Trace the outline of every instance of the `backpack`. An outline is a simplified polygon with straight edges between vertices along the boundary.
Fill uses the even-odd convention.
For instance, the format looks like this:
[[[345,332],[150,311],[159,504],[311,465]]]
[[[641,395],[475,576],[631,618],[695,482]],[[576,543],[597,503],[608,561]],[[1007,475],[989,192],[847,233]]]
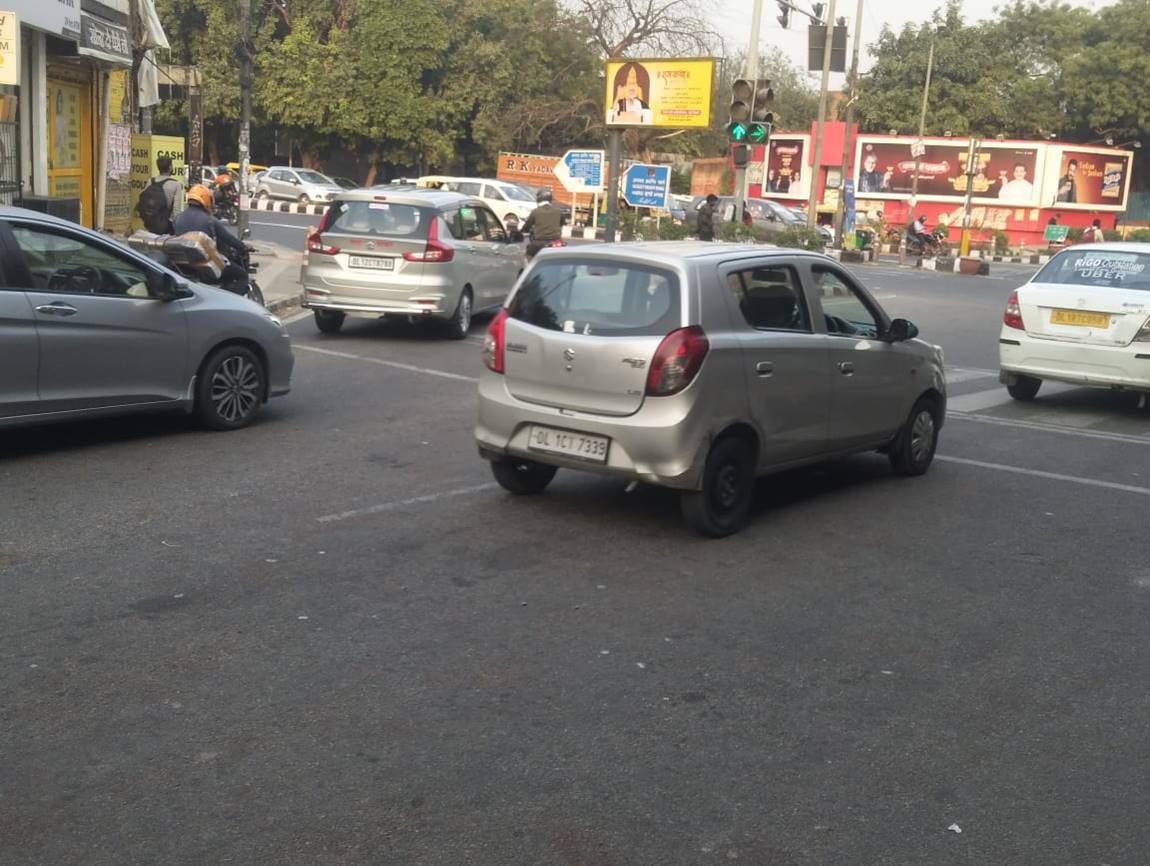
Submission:
[[[168,199],[164,187],[165,181],[154,179],[141,191],[137,205],[137,211],[148,231],[158,234],[166,234],[171,232],[171,216]]]

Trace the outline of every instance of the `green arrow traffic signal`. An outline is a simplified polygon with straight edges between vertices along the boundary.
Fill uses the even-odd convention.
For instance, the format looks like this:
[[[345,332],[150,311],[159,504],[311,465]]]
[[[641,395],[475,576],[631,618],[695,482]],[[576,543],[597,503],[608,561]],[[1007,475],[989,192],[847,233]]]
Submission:
[[[754,123],[749,126],[746,136],[747,140],[752,143],[759,144],[763,143],[768,140],[770,133],[770,124]]]
[[[734,121],[728,125],[727,131],[731,141],[738,142],[742,142],[746,140],[750,132],[751,126],[745,122],[741,121]]]

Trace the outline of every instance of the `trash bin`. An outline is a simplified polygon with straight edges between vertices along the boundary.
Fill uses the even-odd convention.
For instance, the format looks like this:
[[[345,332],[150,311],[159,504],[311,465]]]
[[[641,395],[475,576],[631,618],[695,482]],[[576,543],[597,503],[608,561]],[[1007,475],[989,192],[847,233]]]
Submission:
[[[859,229],[854,232],[855,238],[855,244],[854,248],[857,250],[861,250],[866,248],[868,241],[868,235],[866,231]]]

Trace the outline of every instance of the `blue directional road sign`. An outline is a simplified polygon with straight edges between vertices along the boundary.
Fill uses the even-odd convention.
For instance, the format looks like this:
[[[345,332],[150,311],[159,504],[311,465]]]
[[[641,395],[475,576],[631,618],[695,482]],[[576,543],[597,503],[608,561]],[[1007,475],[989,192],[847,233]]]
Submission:
[[[624,176],[624,200],[633,207],[665,208],[670,186],[670,166],[642,164],[633,164],[627,170]]]
[[[567,191],[577,193],[595,193],[603,191],[604,186],[603,182],[605,155],[603,150],[568,150],[553,171]]]

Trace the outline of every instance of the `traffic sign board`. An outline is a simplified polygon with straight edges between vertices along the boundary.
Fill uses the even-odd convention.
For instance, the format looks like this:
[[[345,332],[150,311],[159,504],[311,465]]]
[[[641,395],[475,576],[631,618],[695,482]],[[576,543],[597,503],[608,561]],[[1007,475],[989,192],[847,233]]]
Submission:
[[[624,200],[633,207],[641,207],[664,208],[669,194],[670,180],[670,167],[637,163],[630,166],[624,176]]]
[[[565,190],[574,193],[598,193],[604,190],[604,172],[605,154],[603,150],[568,150],[556,165],[553,171]]]

